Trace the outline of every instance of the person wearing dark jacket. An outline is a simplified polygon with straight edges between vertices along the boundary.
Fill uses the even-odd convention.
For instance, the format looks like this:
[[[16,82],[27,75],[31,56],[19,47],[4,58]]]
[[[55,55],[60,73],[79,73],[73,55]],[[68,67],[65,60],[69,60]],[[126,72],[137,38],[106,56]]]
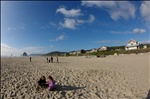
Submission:
[[[41,87],[47,87],[46,80],[45,76],[42,76],[38,82],[38,85]]]

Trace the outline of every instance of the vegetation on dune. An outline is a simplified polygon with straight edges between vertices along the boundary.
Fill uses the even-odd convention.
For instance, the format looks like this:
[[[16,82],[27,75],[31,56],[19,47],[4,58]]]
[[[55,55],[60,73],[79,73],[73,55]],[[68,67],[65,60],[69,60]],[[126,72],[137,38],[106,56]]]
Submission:
[[[71,54],[68,52],[62,52],[56,51],[45,54],[44,56],[80,56],[93,55],[97,56],[106,55],[112,55],[117,54],[115,55],[122,54],[136,54],[150,52],[150,44],[140,44],[139,48],[141,49],[129,50],[125,50],[125,46],[117,46],[107,47],[107,50],[105,51],[101,51],[88,53],[88,50],[86,50],[82,49],[81,52],[82,53]],[[146,47],[148,48],[144,48],[144,45],[148,46]]]

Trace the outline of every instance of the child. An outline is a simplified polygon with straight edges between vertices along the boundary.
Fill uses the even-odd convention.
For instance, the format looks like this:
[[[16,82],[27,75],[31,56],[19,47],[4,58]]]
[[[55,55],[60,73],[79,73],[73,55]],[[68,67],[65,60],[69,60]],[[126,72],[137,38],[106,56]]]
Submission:
[[[55,91],[56,87],[55,86],[55,82],[52,77],[53,76],[50,76],[48,77],[49,81],[47,84],[48,84],[48,89],[51,91]]]
[[[46,84],[46,80],[45,76],[42,76],[38,82],[38,84],[40,87],[44,87],[44,89],[47,85]]]

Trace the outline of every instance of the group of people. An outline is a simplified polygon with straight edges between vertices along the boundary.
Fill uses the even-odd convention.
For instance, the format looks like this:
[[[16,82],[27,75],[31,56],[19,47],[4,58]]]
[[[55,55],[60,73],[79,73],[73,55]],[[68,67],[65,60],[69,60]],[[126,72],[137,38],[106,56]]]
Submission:
[[[49,62],[53,63],[53,57],[51,56],[52,57],[47,57],[47,63],[51,63]],[[58,57],[56,57],[56,62],[59,63]],[[31,57],[29,58],[30,60],[31,63]]]
[[[51,63],[49,62],[53,63],[53,57],[51,56],[52,57],[47,57],[47,63]],[[57,64],[59,61],[57,56],[56,59]]]
[[[45,76],[42,76],[38,82],[38,89],[39,87],[43,88],[47,88],[51,91],[55,91],[56,90],[55,81],[56,80],[53,80],[52,76],[48,76],[49,81],[47,83],[46,80]]]

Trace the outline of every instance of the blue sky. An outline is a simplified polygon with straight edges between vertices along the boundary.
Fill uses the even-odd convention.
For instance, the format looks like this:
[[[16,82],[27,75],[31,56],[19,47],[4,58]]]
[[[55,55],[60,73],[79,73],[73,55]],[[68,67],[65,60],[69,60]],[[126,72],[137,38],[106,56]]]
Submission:
[[[141,43],[150,43],[149,37],[150,27],[150,13],[149,9],[150,3],[149,1],[93,1],[2,1],[1,4],[1,54],[5,56],[5,55],[9,56],[12,54],[15,56],[20,56],[23,52],[27,52],[27,54],[36,53],[47,53],[53,51],[66,51],[64,52],[83,49],[87,49],[98,48],[102,46],[116,46],[125,45],[131,39],[137,40]]]

